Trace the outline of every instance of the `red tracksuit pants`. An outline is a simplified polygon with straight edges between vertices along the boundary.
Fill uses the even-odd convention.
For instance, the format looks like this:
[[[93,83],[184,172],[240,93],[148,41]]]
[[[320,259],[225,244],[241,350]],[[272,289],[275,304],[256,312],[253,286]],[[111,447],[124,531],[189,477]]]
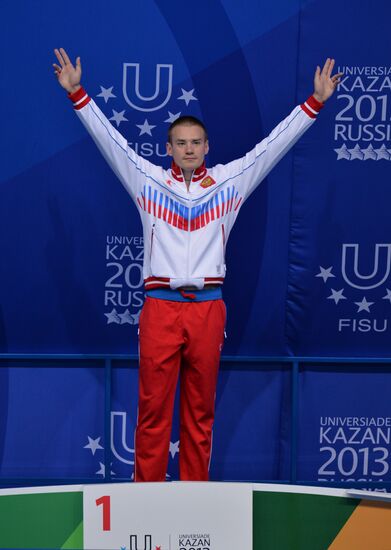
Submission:
[[[221,348],[223,343],[226,311],[223,299],[197,302],[177,302],[147,297],[140,318],[140,341],[139,400],[138,418],[135,439],[135,481],[165,481],[168,461],[174,402],[177,383],[180,377],[180,443],[179,464],[181,480],[208,480],[214,416],[215,395]]]

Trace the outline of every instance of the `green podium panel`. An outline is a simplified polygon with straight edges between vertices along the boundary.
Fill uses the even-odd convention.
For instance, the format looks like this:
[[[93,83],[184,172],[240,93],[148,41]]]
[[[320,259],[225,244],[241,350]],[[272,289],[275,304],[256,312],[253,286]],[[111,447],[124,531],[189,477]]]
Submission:
[[[391,495],[366,491],[348,491],[340,489],[330,489],[311,487],[267,485],[255,484],[253,488],[253,550],[391,550]]]
[[[27,493],[26,489],[12,492],[8,490],[0,491],[0,548],[19,549],[68,549],[79,550],[83,549],[83,496],[82,487],[77,490],[69,490],[65,487],[30,489],[31,493]]]

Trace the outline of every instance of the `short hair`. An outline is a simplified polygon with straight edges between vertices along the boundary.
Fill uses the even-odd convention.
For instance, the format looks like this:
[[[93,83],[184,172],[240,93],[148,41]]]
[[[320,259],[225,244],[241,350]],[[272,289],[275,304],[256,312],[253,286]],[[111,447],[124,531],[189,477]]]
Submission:
[[[207,130],[203,122],[197,118],[193,116],[189,115],[179,116],[174,122],[170,124],[168,131],[168,142],[171,143],[172,130],[176,127],[180,125],[190,125],[188,126],[195,125],[200,127],[203,129],[205,136],[205,140],[208,140],[208,135]]]

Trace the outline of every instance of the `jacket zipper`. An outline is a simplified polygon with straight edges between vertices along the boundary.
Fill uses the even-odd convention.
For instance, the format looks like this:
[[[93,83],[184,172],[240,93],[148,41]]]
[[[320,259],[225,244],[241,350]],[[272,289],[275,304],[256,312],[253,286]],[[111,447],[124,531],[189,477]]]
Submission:
[[[190,195],[189,202],[188,227],[188,233],[187,252],[187,256],[186,275],[186,279],[188,280],[190,276],[190,247],[191,225],[191,217],[192,203],[192,199]],[[193,171],[191,176],[189,185],[189,189],[187,189],[187,193],[190,194],[190,187],[192,180],[194,172],[195,171]],[[182,170],[182,174],[185,182],[185,180],[184,175]],[[185,184],[186,186],[186,181]]]

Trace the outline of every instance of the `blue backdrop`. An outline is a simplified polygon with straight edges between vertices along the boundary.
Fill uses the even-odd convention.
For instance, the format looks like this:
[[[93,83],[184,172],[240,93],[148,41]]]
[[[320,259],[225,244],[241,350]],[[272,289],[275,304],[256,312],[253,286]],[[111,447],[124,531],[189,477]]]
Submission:
[[[244,154],[313,90],[314,69],[331,55],[345,76],[315,124],[244,205],[228,247],[228,271],[224,293],[229,311],[225,355],[248,356],[386,357],[390,355],[391,286],[391,219],[389,215],[391,142],[390,4],[384,0],[377,3],[329,0],[326,7],[320,0],[200,0],[191,6],[179,1],[83,2],[64,10],[48,0],[36,2],[6,0],[2,3],[0,91],[2,102],[0,205],[0,353],[137,353],[138,316],[144,299],[141,270],[143,253],[142,233],[136,208],[85,132],[52,72],[53,47],[65,47],[72,58],[81,55],[84,87],[141,156],[168,167],[165,146],[168,123],[178,114],[193,114],[205,120],[210,138],[209,165],[226,162]],[[103,397],[104,372],[95,364],[37,364],[1,364],[0,373],[0,477],[98,477],[103,475]],[[299,476],[307,480],[390,480],[390,378],[385,369],[322,367],[313,363],[300,373]],[[290,372],[282,363],[256,371],[239,365],[220,375],[211,476],[215,479],[286,479],[289,471]],[[113,474],[131,476],[137,389],[137,371],[119,363],[113,372]],[[177,478],[177,428],[173,430],[169,475]]]

